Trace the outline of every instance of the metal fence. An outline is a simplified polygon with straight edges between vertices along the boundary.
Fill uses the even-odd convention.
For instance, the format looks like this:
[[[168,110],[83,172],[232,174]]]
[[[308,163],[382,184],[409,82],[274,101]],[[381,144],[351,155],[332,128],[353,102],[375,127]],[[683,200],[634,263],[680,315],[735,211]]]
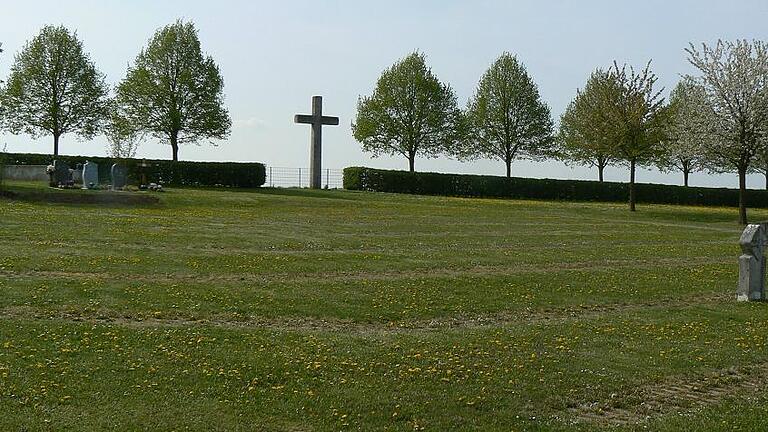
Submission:
[[[266,169],[266,178],[265,187],[299,187],[308,188],[310,183],[308,168],[275,167],[269,166]],[[321,184],[323,188],[332,189],[339,189],[343,188],[343,170],[339,169],[322,169],[322,177]]]

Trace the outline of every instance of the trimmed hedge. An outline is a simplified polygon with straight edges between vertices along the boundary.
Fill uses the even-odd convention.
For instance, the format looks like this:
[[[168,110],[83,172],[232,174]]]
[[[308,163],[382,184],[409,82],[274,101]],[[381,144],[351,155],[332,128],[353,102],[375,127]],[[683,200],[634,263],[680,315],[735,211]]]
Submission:
[[[452,174],[430,173],[413,173],[405,171],[381,170],[363,167],[349,167],[344,169],[343,181],[345,189],[354,190],[431,195],[553,200],[584,201],[627,202],[629,194],[629,185],[625,183],[604,182],[577,180],[563,180]],[[663,204],[723,206],[738,207],[738,189],[689,187],[669,185],[636,183],[637,202]],[[750,207],[768,208],[768,191],[749,189],[747,193],[747,202]]]
[[[223,186],[243,188],[253,188],[262,186],[266,179],[266,172],[265,165],[260,163],[216,162],[195,162],[183,161],[175,162],[167,160],[121,159],[120,163],[127,166],[130,184],[140,182],[142,171],[146,176],[148,182],[154,182],[172,186]],[[44,154],[4,153],[5,163],[9,165],[50,165],[54,159],[65,161],[72,169],[78,164],[84,164],[87,160],[97,163],[99,167],[99,182],[108,184],[111,180],[110,168],[117,160],[103,157],[69,156],[61,155],[54,157]],[[148,166],[143,168],[139,165],[144,161]]]

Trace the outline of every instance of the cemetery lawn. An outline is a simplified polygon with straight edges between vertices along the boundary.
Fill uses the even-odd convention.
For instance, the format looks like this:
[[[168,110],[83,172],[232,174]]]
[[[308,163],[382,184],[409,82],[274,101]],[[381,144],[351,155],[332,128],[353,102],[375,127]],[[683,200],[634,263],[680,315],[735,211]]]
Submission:
[[[0,430],[287,430],[291,431],[382,430],[544,430],[561,431],[622,430],[768,430],[768,304],[735,302],[739,232],[736,209],[640,205],[634,215],[622,204],[492,200],[307,190],[173,190],[163,193],[156,205],[93,205],[0,200]],[[751,211],[752,220],[768,219],[767,211]]]

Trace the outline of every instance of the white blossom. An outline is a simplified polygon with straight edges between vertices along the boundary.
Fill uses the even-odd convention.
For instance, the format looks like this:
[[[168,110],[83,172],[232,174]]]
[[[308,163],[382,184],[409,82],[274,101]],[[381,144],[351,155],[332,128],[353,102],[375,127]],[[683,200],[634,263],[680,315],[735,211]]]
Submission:
[[[707,102],[699,116],[701,130],[709,136],[709,144],[705,146],[704,153],[708,166],[713,170],[725,172],[737,172],[739,176],[740,200],[740,223],[747,223],[745,193],[747,172],[752,168],[758,154],[763,151],[768,124],[768,47],[764,42],[740,40],[733,42],[719,40],[713,48],[703,43],[700,51],[692,43],[687,50],[689,60],[702,74],[694,79],[702,86]]]

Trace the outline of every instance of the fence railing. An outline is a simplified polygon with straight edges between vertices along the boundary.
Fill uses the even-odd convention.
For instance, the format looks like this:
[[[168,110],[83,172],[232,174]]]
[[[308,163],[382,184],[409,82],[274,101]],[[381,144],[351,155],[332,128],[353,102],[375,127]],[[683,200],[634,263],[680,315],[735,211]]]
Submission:
[[[266,169],[266,176],[265,187],[309,187],[310,183],[309,174],[309,168],[276,167],[268,166]],[[332,189],[339,189],[343,188],[343,170],[339,169],[322,169],[322,173],[321,184],[323,188]]]

